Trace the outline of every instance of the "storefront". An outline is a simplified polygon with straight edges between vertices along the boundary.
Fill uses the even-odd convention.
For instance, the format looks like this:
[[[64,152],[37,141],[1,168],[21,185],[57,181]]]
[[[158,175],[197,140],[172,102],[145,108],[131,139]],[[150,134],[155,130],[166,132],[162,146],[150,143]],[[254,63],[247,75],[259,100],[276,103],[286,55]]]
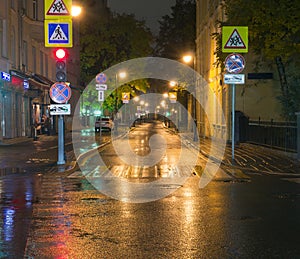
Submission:
[[[49,117],[49,89],[52,82],[38,75],[28,75],[16,70],[11,70],[9,74],[10,76],[9,80],[0,79],[0,105],[1,109],[0,116],[0,140],[22,137],[33,137],[33,128],[37,125],[41,125],[42,121],[43,115]],[[38,132],[42,134],[42,131]]]

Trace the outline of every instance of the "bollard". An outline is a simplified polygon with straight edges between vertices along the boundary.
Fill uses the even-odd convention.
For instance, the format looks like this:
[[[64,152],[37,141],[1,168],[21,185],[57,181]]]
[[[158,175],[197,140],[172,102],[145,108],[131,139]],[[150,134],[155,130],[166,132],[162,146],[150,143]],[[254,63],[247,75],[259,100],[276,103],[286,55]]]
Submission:
[[[37,129],[38,128],[34,127],[34,136],[33,140],[36,141],[38,140],[37,135]]]

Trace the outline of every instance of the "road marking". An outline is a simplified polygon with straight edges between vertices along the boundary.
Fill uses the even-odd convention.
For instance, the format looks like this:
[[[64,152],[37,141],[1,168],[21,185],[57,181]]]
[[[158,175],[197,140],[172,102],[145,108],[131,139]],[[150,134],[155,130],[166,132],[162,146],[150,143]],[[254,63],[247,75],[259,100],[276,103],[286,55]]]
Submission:
[[[115,165],[110,168],[103,166],[99,166],[94,169],[87,172],[82,173],[81,171],[76,171],[69,175],[68,178],[80,178],[85,177],[89,178],[110,177],[116,177],[140,179],[145,178],[169,178],[184,177],[191,176],[194,171],[193,167],[189,166],[184,166],[170,165],[167,164],[163,165],[158,165],[150,167],[148,166],[137,166],[119,165]]]

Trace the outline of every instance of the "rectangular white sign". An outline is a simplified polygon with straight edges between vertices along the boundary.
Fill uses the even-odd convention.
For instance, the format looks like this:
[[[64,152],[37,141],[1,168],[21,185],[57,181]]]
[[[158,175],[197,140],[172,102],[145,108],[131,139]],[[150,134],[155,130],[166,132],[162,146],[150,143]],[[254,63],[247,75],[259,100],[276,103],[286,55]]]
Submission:
[[[71,105],[69,104],[50,104],[50,115],[70,115],[71,113]]]
[[[224,77],[224,83],[227,84],[244,84],[245,82],[245,75],[243,74],[225,74]]]
[[[98,91],[98,101],[104,101],[104,91]]]
[[[102,90],[107,90],[107,85],[105,84],[96,84],[96,90],[99,90],[97,91]]]

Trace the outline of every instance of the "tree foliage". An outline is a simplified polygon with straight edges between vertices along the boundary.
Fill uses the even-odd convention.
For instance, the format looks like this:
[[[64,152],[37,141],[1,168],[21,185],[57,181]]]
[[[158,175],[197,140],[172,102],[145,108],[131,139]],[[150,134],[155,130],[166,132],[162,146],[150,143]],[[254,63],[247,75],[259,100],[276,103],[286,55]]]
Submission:
[[[153,41],[153,37],[149,29],[145,26],[145,22],[136,20],[134,15],[120,14],[112,14],[110,13],[106,19],[87,19],[81,27],[81,79],[86,84],[90,82],[98,73],[103,71],[118,63],[131,59],[151,55],[153,51],[151,45]],[[124,87],[131,87],[132,89],[131,94],[135,93],[134,89],[145,92],[149,85],[145,79],[144,79],[131,82]],[[116,93],[112,93],[106,99],[103,107],[111,111],[115,110],[115,105],[114,104],[116,99],[121,100],[120,95],[122,91],[122,86],[118,94],[119,98],[116,98]],[[85,93],[86,99],[91,101],[89,106],[93,106],[92,102],[96,101],[88,97],[93,95],[89,93]],[[94,97],[97,94],[95,90]]]
[[[81,55],[82,77],[85,81],[87,81],[100,72],[120,62],[139,57],[147,56],[152,54],[152,49],[151,45],[153,37],[149,29],[145,25],[144,21],[137,21],[133,15],[119,14],[109,16],[111,17],[107,20],[98,20],[93,24],[89,24],[89,22],[82,27],[81,34]]]
[[[195,33],[196,23],[196,6],[194,0],[176,0],[176,4],[171,8],[171,14],[163,16],[160,22],[160,28],[158,37],[156,43],[156,55],[174,59],[179,59],[183,53],[188,52],[195,52],[195,39],[196,31]]]
[[[300,13],[300,1],[290,0],[283,1],[269,0],[254,0],[250,1],[244,0],[225,0],[224,5],[227,21],[218,22],[220,26],[233,25],[248,26],[249,32],[249,49],[257,55],[257,62],[258,66],[263,62],[271,67],[276,67],[278,72],[281,85],[281,89],[282,95],[278,98],[282,101],[284,115],[287,119],[293,117],[294,113],[300,110],[299,86],[300,70],[300,29],[299,25]],[[221,34],[217,33],[214,36],[216,37],[218,46],[216,51],[219,66],[224,60],[224,55],[221,48]]]

